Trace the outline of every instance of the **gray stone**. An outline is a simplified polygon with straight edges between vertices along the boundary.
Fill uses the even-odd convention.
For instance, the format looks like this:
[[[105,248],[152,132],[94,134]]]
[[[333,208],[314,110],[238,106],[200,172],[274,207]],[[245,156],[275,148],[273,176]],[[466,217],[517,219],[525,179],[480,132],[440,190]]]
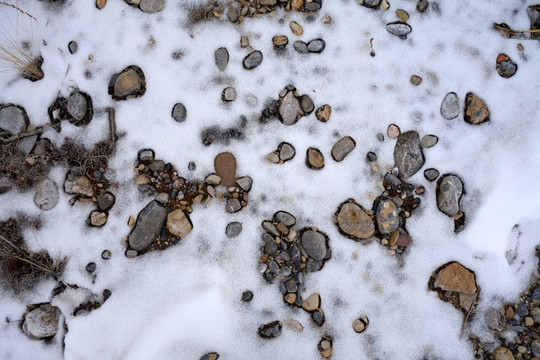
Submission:
[[[235,88],[231,87],[228,87],[224,89],[222,93],[222,100],[228,102],[234,101],[235,100],[237,96]]]
[[[321,9],[322,4],[322,0],[313,0],[313,1],[305,3],[305,9],[308,11],[317,11]]]
[[[424,176],[428,181],[432,181],[436,180],[439,176],[439,171],[433,168],[429,168],[424,171]]]
[[[533,340],[531,344],[531,350],[534,356],[539,357],[540,357],[540,340]]]
[[[379,231],[383,234],[389,234],[396,230],[399,226],[399,213],[397,208],[395,204],[392,200],[384,200],[378,203],[376,214],[376,218]]]
[[[338,212],[336,215],[338,228],[344,233],[356,239],[366,239],[372,236],[375,232],[375,226],[371,218],[367,214],[361,206],[353,202],[346,202],[341,204]]]
[[[237,236],[241,233],[242,229],[242,224],[239,222],[231,222],[226,226],[226,230],[225,232],[227,237],[229,238],[233,238]]]
[[[455,216],[459,211],[459,204],[463,191],[463,185],[461,181],[457,176],[453,175],[443,175],[439,180],[437,186],[436,197],[437,205],[440,211],[444,213],[449,216]]]
[[[154,161],[155,156],[155,152],[151,149],[140,149],[138,153],[138,159],[141,161]]]
[[[229,62],[229,54],[228,50],[224,47],[221,47],[216,50],[214,55],[215,61],[215,63],[219,70],[224,71],[226,68]]]
[[[388,23],[386,26],[387,31],[393,35],[397,36],[402,38],[407,36],[412,30],[411,26],[405,23],[399,22],[391,22],[393,23]]]
[[[115,201],[115,197],[112,193],[108,192],[104,193],[106,194],[99,195],[96,197],[98,205],[98,208],[103,211],[106,211],[110,209],[114,205]]]
[[[262,234],[262,238],[264,242],[264,251],[266,254],[273,255],[277,252],[278,248],[277,244],[272,236],[267,233]]]
[[[101,255],[102,259],[107,260],[111,259],[112,255],[111,251],[107,250],[104,250]]]
[[[279,159],[285,162],[286,161],[291,160],[295,155],[295,149],[291,144],[284,142],[282,142],[279,147]]]
[[[499,312],[495,309],[491,307],[490,307],[485,311],[484,316],[484,320],[489,328],[496,330],[498,329],[500,325],[499,318]]]
[[[35,145],[37,141],[38,136],[37,135],[33,135],[31,136],[27,136],[23,138],[19,141],[19,150],[23,155],[27,155],[31,152]]]
[[[243,59],[243,67],[247,70],[251,70],[257,67],[262,63],[263,59],[263,54],[259,51],[254,51],[249,54]]]
[[[325,257],[327,252],[326,245],[326,241],[325,236],[318,232],[312,230],[308,230],[303,232],[301,239],[301,243],[303,248],[309,256],[316,260],[321,260]]]
[[[293,48],[299,53],[303,54],[307,54],[308,52],[307,44],[305,42],[298,40],[293,43]]]
[[[140,0],[140,2],[139,6],[142,11],[146,13],[155,13],[160,11],[164,9],[165,5],[165,0]]]
[[[296,218],[291,214],[287,212],[283,211],[279,211],[275,213],[274,218],[277,222],[281,222],[285,226],[289,227],[293,226],[296,222]]]
[[[97,265],[93,262],[87,264],[86,269],[89,273],[93,273],[97,268]]]
[[[76,53],[78,49],[78,44],[74,41],[70,41],[68,45],[68,48],[71,54],[75,54]]]
[[[88,107],[86,99],[81,93],[75,92],[68,97],[67,102],[67,110],[70,115],[76,120],[81,120],[85,117]]]
[[[49,303],[46,303],[31,311],[25,315],[24,322],[22,326],[23,331],[30,337],[34,339],[44,339],[54,337],[57,333],[59,329],[59,324],[60,310]]]
[[[26,119],[25,115],[23,111],[17,107],[13,106],[8,106],[0,109],[0,128],[11,133],[11,134],[16,135],[23,131],[26,126]]]
[[[529,311],[525,303],[519,303],[516,309],[516,313],[522,318],[523,318],[528,315],[529,315]]]
[[[193,228],[193,226],[189,217],[182,209],[178,209],[171,212],[167,215],[167,224],[166,222],[167,229],[170,233],[180,238],[184,238],[190,233]]]
[[[270,234],[277,237],[278,236],[282,235],[281,234],[274,224],[269,221],[263,221],[262,225],[263,229],[269,233]]]
[[[136,224],[128,239],[129,244],[132,249],[137,251],[141,251],[147,248],[154,241],[161,231],[167,217],[167,209],[156,200],[152,201],[139,213]]]
[[[376,7],[380,5],[381,0],[364,0],[363,3],[364,6],[369,7]]]
[[[182,103],[179,103],[175,104],[172,110],[172,116],[174,120],[178,122],[182,122],[186,120],[187,115],[187,111],[185,107]]]
[[[395,165],[398,169],[399,175],[402,179],[406,179],[412,176],[421,169],[425,161],[420,142],[419,136],[416,131],[410,131],[403,133],[398,137],[394,150],[394,157]]]
[[[70,178],[66,179],[64,186],[66,193],[79,195],[87,197],[92,197],[94,193],[92,185],[90,181],[86,176],[82,175],[83,176],[74,176],[71,180]]]
[[[355,148],[356,144],[353,138],[349,136],[345,136],[338,141],[332,148],[331,153],[332,156],[335,161],[340,162]]]
[[[228,200],[227,199],[226,207],[226,211],[229,213],[233,213],[238,211],[241,210],[242,206],[238,199],[236,198],[232,198]]]
[[[438,137],[434,135],[426,135],[422,138],[421,143],[422,148],[430,148],[434,146],[438,143]]]
[[[277,0],[260,0],[259,3],[262,6],[273,6],[277,4]]]
[[[237,179],[236,178],[236,183],[242,190],[247,192],[251,190],[252,184],[253,181],[251,177],[247,176],[244,176]]]
[[[275,321],[268,324],[263,325],[258,329],[258,333],[260,337],[265,338],[273,338],[278,337],[281,333],[281,329],[282,327],[279,321]]]
[[[496,68],[497,71],[500,76],[504,78],[509,78],[513,76],[516,72],[517,70],[517,64],[512,61],[506,54],[502,54],[498,56],[504,55],[504,60],[497,63]]]
[[[302,110],[305,114],[310,114],[314,109],[314,104],[311,98],[307,95],[302,95],[299,100],[300,102],[300,106]]]
[[[134,250],[130,249],[125,252],[125,256],[128,258],[134,258],[138,256],[138,252]]]
[[[279,113],[281,121],[284,125],[294,125],[303,114],[304,114],[302,110],[300,105],[300,101],[294,95],[294,91],[288,91],[284,98],[282,100],[281,104],[279,108]]]
[[[59,192],[57,187],[55,183],[49,179],[45,179],[37,186],[37,190],[34,196],[34,202],[36,206],[40,209],[45,211],[53,209],[57,205],[59,198]]]
[[[159,193],[156,197],[155,200],[163,204],[166,204],[169,200],[169,195],[168,193],[162,192],[163,193]]]
[[[446,94],[441,104],[440,111],[442,117],[447,120],[451,120],[459,116],[460,110],[459,99],[456,93],[452,92]]]
[[[310,41],[307,45],[307,51],[311,53],[321,53],[325,48],[325,41],[322,39],[317,39]]]

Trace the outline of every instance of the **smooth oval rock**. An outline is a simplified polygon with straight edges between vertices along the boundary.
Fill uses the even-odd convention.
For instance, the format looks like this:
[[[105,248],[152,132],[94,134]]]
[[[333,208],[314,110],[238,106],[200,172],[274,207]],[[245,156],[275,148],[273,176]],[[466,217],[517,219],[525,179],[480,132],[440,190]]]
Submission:
[[[257,67],[262,63],[263,59],[263,54],[259,51],[254,51],[249,54],[243,59],[243,67],[247,70],[251,70]]]
[[[181,103],[176,103],[173,108],[171,116],[172,116],[174,120],[178,122],[182,122],[186,120],[187,115],[187,111],[185,106]]]
[[[181,209],[178,209],[171,212],[167,215],[167,230],[172,234],[180,238],[184,238],[190,233],[193,228],[191,221],[187,214]]]
[[[311,169],[318,170],[322,169],[324,166],[324,157],[322,153],[318,149],[309,147],[307,150],[306,155],[306,166]]]
[[[367,214],[361,206],[353,202],[344,202],[340,207],[337,213],[337,223],[339,230],[355,239],[366,239],[372,236],[375,232],[375,226],[372,219]]]
[[[137,97],[144,95],[146,88],[144,73],[142,71],[138,66],[132,65],[126,68],[119,74],[112,77],[109,87],[109,94],[112,95],[115,100],[124,100]]]
[[[104,194],[98,195],[96,198],[99,210],[105,211],[109,210],[114,205],[115,201],[115,197],[112,193],[108,192]]]
[[[30,337],[34,339],[44,339],[54,337],[57,333],[59,329],[59,321],[60,311],[57,307],[53,306],[49,303],[46,303],[31,311],[25,315],[24,321],[22,327],[23,331]]]
[[[511,60],[506,54],[499,54],[497,58],[497,60],[496,69],[499,75],[504,78],[509,78],[513,76],[516,72],[518,67],[516,63]]]
[[[388,23],[386,26],[387,31],[391,34],[397,36],[401,38],[405,37],[410,33],[411,33],[412,29],[410,25],[400,22],[391,22],[393,23]]]
[[[226,235],[228,238],[232,238],[236,237],[241,233],[242,229],[243,228],[241,223],[239,222],[230,222],[226,227],[226,232],[225,230]]]
[[[439,172],[438,170],[433,168],[429,168],[424,171],[424,176],[428,181],[432,181],[436,180],[439,176]]]
[[[284,142],[283,142],[278,146],[279,159],[284,162],[291,160],[295,155],[295,149],[291,144]]]
[[[161,231],[167,218],[167,209],[157,201],[153,200],[138,214],[137,221],[133,230],[128,237],[129,246],[134,250],[139,251],[145,250],[154,241]]]
[[[332,148],[331,153],[332,157],[335,161],[340,162],[351,152],[353,151],[356,146],[354,139],[349,136],[345,136],[338,141]]]
[[[465,105],[464,120],[468,123],[474,125],[478,125],[483,123],[489,121],[489,116],[490,114],[486,104],[479,97],[472,93],[467,93],[465,100]]]
[[[446,94],[441,104],[440,111],[442,117],[447,120],[451,120],[459,116],[460,110],[459,99],[456,93],[452,92]]]
[[[0,104],[0,129],[7,131],[12,134],[16,135],[23,131],[26,127],[28,122],[26,112],[22,109],[16,106],[12,105],[8,105],[3,107]]]
[[[396,230],[399,226],[399,213],[397,208],[395,204],[392,200],[383,200],[378,204],[376,214],[376,218],[379,231],[383,234],[389,234]]]
[[[76,120],[82,120],[86,114],[88,106],[86,99],[81,93],[75,92],[68,97],[67,102],[67,110],[70,115]]]
[[[299,100],[300,102],[300,106],[304,114],[310,114],[314,109],[314,104],[311,98],[307,95],[302,95]]]
[[[224,152],[217,155],[214,161],[214,165],[216,174],[221,178],[220,184],[226,187],[230,187],[235,186],[236,182],[236,170],[237,166],[236,161],[234,155],[228,152]]]
[[[425,163],[425,159],[422,150],[419,136],[416,131],[409,131],[400,135],[397,140],[394,150],[394,157],[395,165],[398,169],[399,175],[402,179],[406,179],[412,176],[420,170]]]
[[[298,40],[293,43],[293,48],[299,53],[303,54],[307,54],[308,52],[308,47],[306,43],[302,41]]]
[[[139,6],[142,11],[146,13],[155,13],[160,11],[164,9],[165,5],[165,0],[140,0],[140,2]]]
[[[226,68],[229,62],[229,54],[228,50],[224,47],[220,47],[214,52],[215,63],[219,70],[224,71]]]
[[[326,247],[326,240],[325,236],[318,232],[311,230],[307,230],[302,233],[301,242],[302,246],[306,252],[309,256],[316,260],[322,260],[326,255],[327,250]]]
[[[430,148],[434,146],[438,143],[438,137],[434,135],[425,135],[421,140],[421,147],[424,148]]]
[[[289,227],[293,226],[296,222],[296,218],[291,214],[287,212],[283,211],[279,211],[274,214],[274,219],[279,222],[283,223],[285,226]]]
[[[302,26],[298,23],[294,21],[291,21],[289,25],[291,30],[296,36],[300,36],[303,34],[304,30]]]
[[[442,176],[439,180],[437,184],[436,197],[437,205],[440,211],[444,213],[449,216],[455,216],[459,211],[459,204],[463,191],[463,185],[459,177],[452,175],[447,174]]]
[[[38,184],[36,192],[33,199],[36,206],[40,209],[46,211],[53,209],[57,205],[59,198],[59,192],[57,187],[55,183],[49,179],[45,179],[39,184]]]
[[[231,87],[228,87],[224,89],[222,93],[222,100],[226,102],[230,102],[235,100],[237,95],[235,88]]]

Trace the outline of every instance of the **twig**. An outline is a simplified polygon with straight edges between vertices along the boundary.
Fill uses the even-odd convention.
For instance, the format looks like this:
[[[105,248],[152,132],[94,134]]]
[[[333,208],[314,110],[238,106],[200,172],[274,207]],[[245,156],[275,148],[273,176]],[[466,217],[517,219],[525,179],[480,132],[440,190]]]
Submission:
[[[36,129],[25,132],[18,135],[15,135],[11,137],[3,139],[0,138],[0,140],[1,142],[6,144],[22,138],[28,137],[29,136],[38,135],[43,133],[43,129],[41,128],[36,128]]]
[[[0,5],[4,5],[12,8],[28,16],[34,20],[37,21],[37,19],[33,16],[27,12],[14,5],[7,3],[3,1],[0,1]]]
[[[480,291],[480,287],[478,287],[476,292],[475,295],[475,296],[471,305],[466,316],[460,332],[459,338],[461,339],[462,336],[467,323],[469,318],[471,314],[478,297]]]
[[[115,113],[115,109],[111,107],[107,108],[107,110],[109,115],[108,120],[109,118],[109,123],[111,142],[111,148],[114,148],[116,139],[116,132]]]

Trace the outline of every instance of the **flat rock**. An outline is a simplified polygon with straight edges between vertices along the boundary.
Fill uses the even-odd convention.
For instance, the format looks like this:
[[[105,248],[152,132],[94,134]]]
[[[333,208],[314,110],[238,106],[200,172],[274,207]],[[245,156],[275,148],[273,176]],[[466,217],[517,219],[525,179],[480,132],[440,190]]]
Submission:
[[[399,22],[391,22],[393,23],[388,23],[386,26],[387,31],[391,34],[397,36],[401,38],[405,38],[412,30],[411,26],[405,23]]]
[[[236,178],[236,183],[242,190],[247,192],[251,189],[253,181],[251,177],[249,176],[244,176],[237,179]]]
[[[225,208],[227,213],[234,213],[240,210],[241,210],[242,206],[240,202],[237,198],[232,198],[228,200],[227,200]]]
[[[446,94],[441,104],[440,111],[442,117],[447,120],[451,120],[459,116],[460,110],[459,99],[456,93],[452,92]]]
[[[147,248],[154,241],[161,231],[167,217],[167,209],[157,201],[154,200],[147,205],[139,214],[134,228],[128,238],[129,246],[134,250],[141,251]]]
[[[500,346],[502,347],[499,347],[493,351],[493,359],[496,360],[513,360],[515,359],[512,353],[508,348],[504,347]]]
[[[226,230],[225,232],[227,237],[229,238],[233,238],[237,236],[241,233],[242,229],[243,228],[241,223],[239,222],[231,222],[226,226]]]
[[[283,211],[279,211],[274,214],[274,219],[278,222],[282,222],[285,226],[289,227],[293,226],[296,222],[296,218],[291,214],[287,212]]]
[[[20,139],[18,148],[20,152],[24,155],[29,155],[32,150],[36,144],[38,138],[37,134],[32,136],[27,136],[21,139]]]
[[[139,6],[142,11],[146,13],[155,13],[160,11],[164,9],[165,5],[165,0],[140,0],[140,2]]]
[[[412,176],[421,169],[425,162],[425,159],[422,150],[419,136],[416,131],[409,131],[400,135],[397,140],[394,150],[394,161],[399,171],[399,175],[402,179],[406,179]]]
[[[474,274],[457,262],[453,262],[446,266],[437,273],[434,284],[434,287],[439,288],[444,291],[450,291],[468,294],[474,294],[477,288]]]
[[[317,39],[310,41],[307,45],[307,52],[312,53],[321,53],[325,48],[325,41],[322,39]]]
[[[432,181],[436,180],[439,176],[439,172],[438,170],[433,168],[429,168],[424,171],[424,176],[428,181]]]
[[[173,108],[172,110],[172,114],[171,114],[174,120],[178,122],[182,122],[186,120],[187,115],[187,111],[185,106],[181,103],[176,103]]]
[[[459,204],[463,191],[463,185],[458,176],[452,175],[442,175],[437,184],[436,197],[437,205],[440,211],[444,213],[449,216],[455,216],[459,211]]]
[[[145,81],[143,72],[139,67],[132,65],[123,70],[121,73],[112,77],[109,92],[115,100],[127,100],[125,99],[141,96],[145,93]]]
[[[84,175],[80,176],[74,176],[73,179],[66,179],[64,186],[66,193],[70,194],[74,194],[86,197],[92,197],[94,193],[92,184],[88,178]]]
[[[40,209],[46,211],[53,209],[57,205],[59,198],[59,192],[57,187],[55,183],[48,179],[46,179],[37,185],[37,189],[33,199],[36,206]]]
[[[287,37],[283,35],[278,35],[280,36],[274,36],[272,39],[274,47],[278,49],[283,49],[288,43],[288,39]]]
[[[383,234],[389,234],[396,230],[399,226],[399,214],[398,210],[396,206],[392,200],[383,200],[378,203],[376,214],[376,218],[379,231]]]
[[[9,132],[14,135],[18,134],[24,130],[27,124],[27,120],[25,112],[17,106],[10,105],[0,109],[0,127],[1,129]]]
[[[281,101],[279,108],[279,115],[281,122],[285,125],[294,125],[304,113],[301,107],[299,99],[295,96],[293,91],[288,91],[287,93]]]
[[[193,228],[191,221],[187,214],[181,209],[178,209],[171,212],[167,215],[167,230],[172,234],[180,238],[183,238],[189,234]]]
[[[214,161],[214,165],[216,174],[222,179],[220,184],[226,187],[230,187],[235,186],[236,182],[236,170],[237,166],[236,161],[234,155],[228,152],[224,152],[217,155]]]
[[[30,337],[34,339],[43,339],[50,338],[56,335],[59,329],[59,323],[60,311],[57,307],[53,306],[49,303],[46,303],[31,311],[25,315],[24,321],[22,327],[23,331]]]
[[[354,202],[344,202],[340,207],[337,213],[337,224],[340,230],[346,234],[356,239],[366,239],[374,235],[375,230],[375,226],[372,219],[367,214],[362,207]]]
[[[424,148],[430,148],[434,146],[438,143],[438,137],[434,135],[425,135],[421,140],[421,147]]]
[[[215,63],[219,70],[224,71],[226,68],[229,62],[229,54],[228,50],[224,47],[220,47],[215,51],[214,55]]]
[[[249,54],[243,59],[243,67],[247,70],[251,70],[257,67],[261,64],[263,60],[263,56],[261,52],[259,51],[254,51]]]
[[[331,153],[333,159],[338,162],[342,161],[355,147],[356,143],[353,138],[349,136],[345,136],[338,141],[332,148]]]
[[[303,232],[301,239],[301,244],[304,249],[309,256],[316,260],[321,260],[325,257],[327,252],[326,245],[326,239],[324,235],[318,232],[312,230],[308,230]]]
[[[477,125],[489,121],[489,117],[490,113],[484,101],[472,93],[467,93],[465,100],[465,105],[464,120],[468,123],[473,125]]]
[[[76,120],[82,120],[85,116],[88,108],[88,104],[85,97],[79,92],[75,92],[68,97],[67,102],[67,110],[70,115]]]
[[[281,333],[281,329],[282,327],[280,322],[279,321],[275,321],[270,323],[263,325],[258,329],[258,333],[260,337],[265,338],[273,338],[278,337]]]
[[[322,153],[318,149],[309,147],[307,150],[306,157],[306,164],[308,168],[316,170],[322,169],[324,166],[324,157]]]
[[[99,211],[92,211],[90,215],[90,225],[96,227],[100,227],[106,224],[108,217],[107,213]]]
[[[295,155],[295,148],[290,144],[286,142],[282,142],[278,147],[279,159],[284,162],[291,160]]]

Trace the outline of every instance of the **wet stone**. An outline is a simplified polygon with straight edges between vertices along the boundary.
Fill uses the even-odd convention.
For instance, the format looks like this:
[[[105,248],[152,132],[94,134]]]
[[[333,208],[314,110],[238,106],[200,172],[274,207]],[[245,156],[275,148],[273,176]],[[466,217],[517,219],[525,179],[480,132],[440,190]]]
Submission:
[[[299,53],[303,54],[307,54],[308,52],[308,47],[306,43],[302,41],[298,40],[293,43],[293,48]]]
[[[426,135],[422,138],[421,143],[421,147],[424,148],[430,148],[434,146],[438,143],[438,137],[434,135]]]
[[[321,53],[325,48],[325,41],[322,39],[317,39],[310,41],[307,45],[307,51],[310,53]]]
[[[318,232],[312,230],[308,230],[303,232],[301,239],[301,244],[303,248],[309,256],[316,260],[322,260],[326,255],[326,239],[324,235]]]
[[[242,297],[241,298],[243,302],[250,302],[253,298],[253,293],[249,290],[242,293]]]
[[[233,238],[237,236],[241,233],[242,229],[242,224],[239,222],[232,222],[228,224],[226,228],[226,236],[229,238]]]
[[[396,14],[398,18],[399,18],[401,22],[405,23],[409,18],[409,14],[405,11],[401,9],[397,9],[399,10],[396,10]]]
[[[399,226],[399,214],[398,210],[396,206],[392,200],[382,200],[377,207],[376,215],[377,223],[379,231],[383,234],[389,234],[396,230]]]
[[[275,321],[270,323],[263,325],[258,329],[258,333],[260,337],[265,338],[273,338],[278,337],[281,333],[281,329],[282,327],[280,322],[279,321]]]
[[[309,148],[307,149],[306,158],[306,166],[311,169],[318,170],[323,168],[324,166],[324,157],[322,153],[318,149],[314,148]]]
[[[59,329],[59,324],[60,310],[49,303],[46,303],[31,311],[25,315],[22,327],[23,331],[31,338],[36,339],[43,339],[55,337]]]
[[[442,117],[447,120],[451,120],[459,116],[460,110],[459,99],[456,93],[452,92],[446,94],[441,104],[440,111]]]
[[[172,111],[172,116],[174,120],[178,122],[182,122],[186,120],[187,115],[187,111],[185,106],[181,103],[176,103],[173,108]]]
[[[224,71],[226,68],[229,62],[229,54],[228,50],[224,47],[220,47],[215,51],[214,55],[215,63],[219,70]]]
[[[133,250],[140,251],[145,250],[154,241],[161,231],[167,217],[167,209],[155,200],[151,202],[139,213],[136,224],[128,239],[129,245]]]
[[[400,178],[405,179],[409,178],[419,171],[424,164],[425,160],[422,150],[418,133],[415,131],[408,131],[399,136],[394,149],[394,157],[395,165],[398,169]]]
[[[376,154],[375,153],[370,151],[366,154],[366,158],[369,162],[373,162],[377,161],[377,157],[378,158]]]
[[[458,176],[452,175],[442,175],[437,184],[436,197],[437,205],[440,211],[444,213],[449,216],[455,216],[459,211],[459,204],[463,191],[463,185]]]
[[[397,36],[401,38],[406,38],[406,37],[412,30],[411,26],[407,24],[400,22],[391,22],[393,23],[388,23],[386,26],[387,31],[391,34]]]
[[[354,202],[344,202],[340,207],[336,215],[338,228],[342,232],[356,240],[366,239],[374,235],[375,229],[373,221],[367,214],[361,206]]]
[[[87,111],[88,105],[85,97],[79,92],[75,92],[68,97],[67,102],[67,110],[70,115],[77,121],[82,120],[85,116]]]
[[[138,153],[138,159],[141,161],[145,162],[150,161],[154,161],[155,156],[155,152],[151,149],[140,149]]]
[[[473,125],[477,125],[489,121],[489,111],[484,101],[472,93],[467,93],[465,100],[465,109],[464,118],[466,122]]]
[[[424,171],[424,176],[428,181],[432,181],[436,180],[439,176],[439,171],[433,168],[429,168]]]
[[[261,64],[263,60],[263,56],[261,52],[259,51],[254,51],[249,54],[243,59],[243,67],[247,70],[251,70],[257,67]]]
[[[59,192],[57,187],[55,183],[49,179],[45,179],[40,183],[38,184],[36,192],[34,196],[34,204],[40,209],[46,211],[53,209],[57,204],[59,200]]]
[[[353,138],[349,136],[345,136],[338,141],[332,148],[331,153],[332,156],[335,161],[340,162],[356,147],[356,143]]]

